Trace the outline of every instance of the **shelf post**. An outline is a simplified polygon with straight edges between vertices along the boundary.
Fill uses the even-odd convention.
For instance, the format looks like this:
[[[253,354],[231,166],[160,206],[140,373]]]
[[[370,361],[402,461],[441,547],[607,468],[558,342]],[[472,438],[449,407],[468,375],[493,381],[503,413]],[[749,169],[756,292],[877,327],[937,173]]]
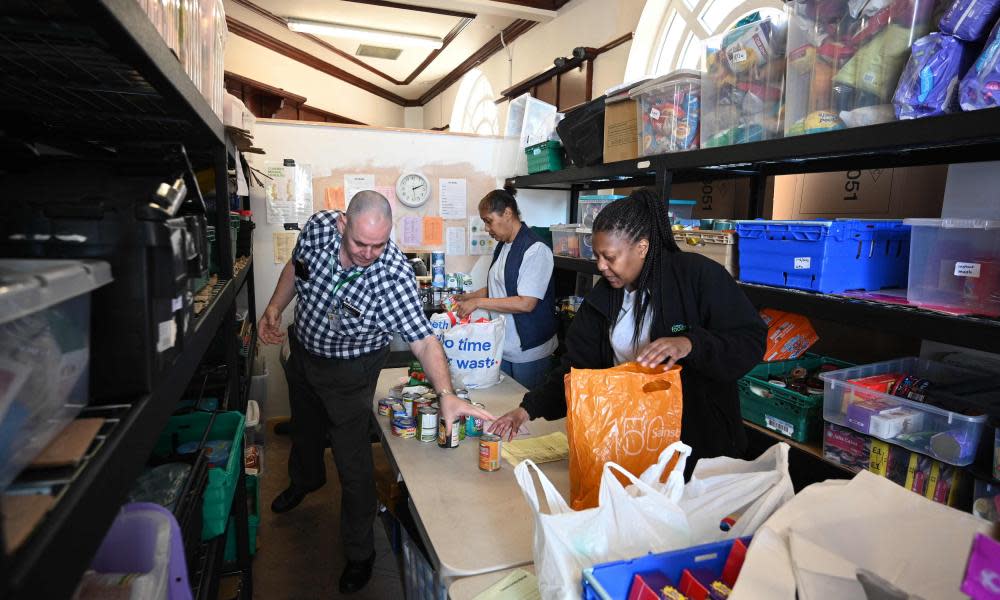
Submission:
[[[763,214],[767,187],[768,177],[767,173],[762,170],[750,176],[750,187],[748,209],[750,219],[763,218]]]
[[[669,201],[672,184],[672,172],[667,167],[665,161],[657,161],[655,169],[656,177],[655,186],[655,190],[659,198],[664,201]]]

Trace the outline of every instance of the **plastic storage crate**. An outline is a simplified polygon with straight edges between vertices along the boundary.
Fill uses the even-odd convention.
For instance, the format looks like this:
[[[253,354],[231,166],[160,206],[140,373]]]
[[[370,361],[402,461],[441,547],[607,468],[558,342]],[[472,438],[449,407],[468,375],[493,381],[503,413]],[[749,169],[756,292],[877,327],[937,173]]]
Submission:
[[[739,241],[739,272],[742,281],[829,293],[836,293],[848,290],[874,290],[891,287],[906,287],[911,229],[900,221],[843,220],[831,221],[759,221],[737,221]]]
[[[246,475],[246,482],[248,513],[248,529],[249,551],[250,556],[255,556],[257,549],[257,539],[260,523],[260,491],[259,478],[251,475]],[[226,544],[224,552],[224,561],[228,563],[236,562],[237,558],[236,535],[236,519],[234,514],[229,520],[229,525],[226,532]]]
[[[707,148],[780,138],[783,131],[782,110],[785,69],[785,19],[782,15],[752,22],[706,41],[706,71],[702,76],[701,148]]]
[[[594,256],[592,244],[592,229],[588,227],[582,227],[577,229],[578,242],[580,253],[580,257],[589,260],[594,260]]]
[[[627,196],[619,195],[581,195],[578,199],[578,217],[583,227],[592,227],[594,220],[601,211],[608,205],[616,200],[625,198]]]
[[[701,90],[700,72],[690,70],[681,70],[657,78],[631,90],[628,95],[636,101],[638,129],[638,154],[643,157],[670,152],[698,149],[700,140]]]
[[[562,145],[556,141],[549,140],[525,148],[525,153],[527,158],[528,172],[530,174],[549,171],[557,171],[563,169],[562,156]]]
[[[693,217],[693,212],[696,201],[692,200],[678,199],[670,199],[668,202],[668,213],[672,223],[676,223],[682,220],[689,220]]]
[[[578,224],[568,224],[564,225],[553,225],[549,227],[552,234],[552,247],[554,255],[561,256],[579,258],[580,252],[579,241],[577,235],[577,229],[581,226]]]
[[[736,235],[732,232],[714,231],[673,231],[675,241],[682,251],[700,254],[722,265],[735,278],[738,274]]]
[[[785,135],[798,135],[873,124],[895,120],[892,98],[915,41],[930,32],[934,26],[932,18],[935,1],[871,3],[861,9],[862,15],[850,14],[848,2],[835,5],[812,2],[789,2],[788,49],[785,101]]]
[[[227,524],[235,488],[243,462],[242,444],[244,433],[244,417],[241,412],[232,411],[213,414],[209,413],[200,413],[171,417],[167,426],[161,434],[154,448],[154,455],[163,459],[176,454],[177,447],[189,442],[220,440],[231,441],[230,453],[224,468],[210,467],[208,473],[208,481],[204,494],[202,540],[207,540],[224,533]],[[206,438],[205,431],[211,421],[211,428]]]
[[[627,599],[636,573],[659,571],[673,583],[676,589],[686,569],[694,570],[723,582],[732,587],[735,583],[751,540],[750,536],[741,538],[706,544],[680,550],[648,555],[638,558],[601,564],[582,570],[583,599],[589,600]]]
[[[963,412],[975,413],[976,398],[988,403],[999,393],[995,382],[977,372],[918,358],[903,358],[895,360],[859,366],[821,374],[824,385],[824,419],[828,421],[958,466],[969,465],[975,457],[987,417],[980,412],[975,417]],[[913,391],[922,401],[912,400],[887,393],[888,383],[877,389],[878,381],[871,379],[861,382],[855,380],[891,375],[912,376],[931,383],[925,390],[915,385]],[[931,403],[948,404],[949,409]]]
[[[580,167],[601,164],[603,160],[605,119],[605,96],[601,97],[572,109],[565,113],[564,117],[557,126],[557,134],[565,147],[567,155],[573,165]]]
[[[823,395],[810,396],[770,383],[769,378],[774,376],[781,377],[788,375],[792,370],[801,367],[811,371],[826,363],[842,367],[852,367],[851,363],[812,354],[807,354],[799,359],[759,364],[738,382],[741,411],[744,419],[800,442],[805,442],[820,438],[823,421]]]
[[[907,219],[903,222],[912,227],[907,300],[916,304],[957,308],[991,316],[1000,316],[1000,220],[940,219]]]
[[[403,559],[403,583],[406,600],[448,600],[447,582],[442,579],[439,572],[435,571],[418,543],[414,541],[405,527],[400,527]]]
[[[91,293],[113,280],[108,263],[100,261],[38,260],[2,259],[0,265],[0,389],[0,490],[6,487],[89,402]]]

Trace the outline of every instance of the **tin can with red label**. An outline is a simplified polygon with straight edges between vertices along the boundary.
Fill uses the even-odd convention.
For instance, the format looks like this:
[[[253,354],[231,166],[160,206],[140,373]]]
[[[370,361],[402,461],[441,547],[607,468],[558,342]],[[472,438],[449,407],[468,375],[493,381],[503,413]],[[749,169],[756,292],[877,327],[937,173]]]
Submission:
[[[481,435],[479,443],[479,466],[480,470],[490,472],[498,471],[501,467],[500,460],[501,438],[493,434],[485,433]]]

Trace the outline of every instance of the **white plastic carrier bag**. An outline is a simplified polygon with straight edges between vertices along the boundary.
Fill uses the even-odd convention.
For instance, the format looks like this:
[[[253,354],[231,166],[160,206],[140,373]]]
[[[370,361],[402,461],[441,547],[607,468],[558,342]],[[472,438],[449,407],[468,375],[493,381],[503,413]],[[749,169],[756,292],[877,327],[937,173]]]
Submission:
[[[448,328],[440,328],[435,329],[448,359],[451,373],[457,386],[459,381],[467,388],[472,389],[489,387],[502,381],[501,366],[505,334],[504,319],[495,319],[455,324]],[[439,320],[438,324],[443,326],[443,321]]]

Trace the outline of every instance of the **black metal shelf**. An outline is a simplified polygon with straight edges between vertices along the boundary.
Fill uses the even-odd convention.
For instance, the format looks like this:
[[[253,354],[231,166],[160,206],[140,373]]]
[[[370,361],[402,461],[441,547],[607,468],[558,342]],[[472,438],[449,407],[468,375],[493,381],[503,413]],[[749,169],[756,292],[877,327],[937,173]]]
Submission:
[[[555,268],[578,272],[579,273],[594,275],[599,275],[595,261],[586,259],[566,257],[565,256],[554,256],[554,264]]]
[[[6,133],[32,140],[123,143],[157,141],[181,141],[196,149],[224,146],[223,125],[135,0],[9,0],[0,7],[0,100],[0,110],[4,115],[2,126]]]
[[[228,314],[247,270],[243,269],[236,280],[226,281],[213,301],[194,322],[192,329],[184,339],[185,349],[153,392],[136,400],[120,418],[99,449],[83,466],[54,506],[24,544],[4,565],[7,589],[0,589],[0,598],[69,598],[101,542],[135,478],[139,475],[159,435],[220,326],[224,316]]]
[[[557,171],[510,178],[508,182],[518,188],[547,189],[591,189],[648,185],[654,182],[657,170],[670,172],[674,182],[737,176],[784,174],[984,161],[1000,159],[1000,107],[915,120],[900,121],[864,127],[736,145],[660,155],[582,168],[572,167]]]

